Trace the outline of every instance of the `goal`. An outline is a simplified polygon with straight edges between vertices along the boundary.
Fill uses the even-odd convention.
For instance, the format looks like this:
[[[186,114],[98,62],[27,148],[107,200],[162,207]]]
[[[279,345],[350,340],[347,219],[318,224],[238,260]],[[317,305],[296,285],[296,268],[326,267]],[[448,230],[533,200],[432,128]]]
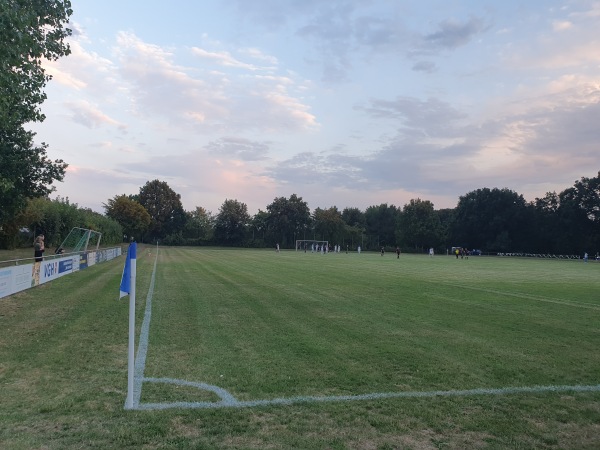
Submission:
[[[328,248],[328,241],[320,240],[296,240],[296,251],[302,250],[311,251],[320,251],[321,246],[325,246],[325,248]]]
[[[102,233],[93,230],[76,227],[74,227],[56,250],[57,255],[58,254],[84,252],[90,249],[97,250],[100,244]]]

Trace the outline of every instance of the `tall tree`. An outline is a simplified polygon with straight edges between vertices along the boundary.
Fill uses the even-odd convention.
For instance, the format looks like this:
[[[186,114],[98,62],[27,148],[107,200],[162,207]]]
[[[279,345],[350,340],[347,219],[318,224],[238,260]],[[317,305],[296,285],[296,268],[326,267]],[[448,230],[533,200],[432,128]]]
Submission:
[[[251,229],[252,233],[252,240],[256,241],[263,240],[262,245],[265,245],[266,241],[266,234],[268,229],[269,217],[269,213],[265,211],[259,209],[257,213],[252,217],[250,224]],[[256,242],[252,245],[261,245]]]
[[[149,229],[149,239],[153,241],[156,239],[162,239],[171,234],[182,232],[185,224],[185,212],[182,205],[180,195],[171,189],[167,183],[157,179],[148,182],[140,189],[139,202],[148,212],[152,220]]]
[[[192,242],[196,241],[198,244],[202,241],[207,241],[211,239],[213,234],[213,226],[214,219],[211,213],[202,207],[197,207],[192,211],[186,213],[187,218],[183,237],[194,240]]]
[[[359,245],[363,246],[363,235],[366,229],[366,222],[365,213],[355,207],[347,207],[342,212],[341,217],[345,224],[345,242],[350,245],[353,250]]]
[[[219,244],[226,245],[230,245],[234,246],[243,244],[246,238],[247,228],[250,222],[250,217],[247,210],[247,205],[236,200],[231,200],[227,199],[220,208],[219,212],[216,217],[214,233],[215,239]]]
[[[399,241],[402,246],[409,246],[419,251],[423,251],[423,249],[432,247],[437,248],[441,244],[442,238],[442,229],[439,216],[435,212],[433,203],[427,200],[415,199],[411,199],[409,203],[405,205],[399,217],[399,222],[398,235]]]
[[[42,60],[55,60],[71,52],[65,41],[72,31],[65,27],[72,12],[70,1],[50,1],[2,0],[0,10],[0,228],[21,209],[25,207],[27,198],[43,197],[53,191],[52,182],[63,180],[66,164],[61,160],[50,161],[46,155],[47,144],[43,143],[38,146],[34,144],[35,133],[25,130],[24,125],[30,122],[40,122],[45,119],[39,107],[46,98],[43,89],[51,77],[44,72]]]
[[[345,224],[337,207],[334,206],[327,209],[318,208],[314,211],[313,215],[314,235],[317,240],[327,240],[331,245],[342,245],[345,229]]]
[[[453,234],[455,241],[454,245],[482,249],[494,252],[515,252],[532,250],[532,226],[533,220],[532,211],[521,195],[507,188],[497,189],[482,188],[468,193],[460,197],[456,210]]]
[[[126,236],[127,240],[135,239],[141,241],[144,234],[149,228],[151,221],[151,217],[145,208],[139,203],[130,199],[126,194],[118,195],[108,200],[106,204],[103,204],[107,216],[115,220],[122,226],[123,232]]]
[[[275,198],[273,202],[267,206],[267,211],[269,215],[268,222],[271,231],[276,240],[283,246],[288,247],[295,245],[295,239],[303,239],[306,228],[310,222],[310,212],[307,203],[295,194],[292,194],[289,199],[282,197]]]
[[[367,227],[367,233],[377,240],[371,240],[371,249],[374,245],[381,246],[396,246],[396,233],[398,216],[399,212],[398,208],[393,205],[381,204],[381,205],[368,207],[365,212],[365,216]]]
[[[573,187],[567,189],[559,194],[560,202],[559,212],[564,216],[568,208],[571,212],[572,230],[577,230],[580,237],[579,241],[574,245],[573,252],[581,252],[590,251],[591,248],[600,248],[600,171],[597,176],[592,178],[584,177],[574,183]]]

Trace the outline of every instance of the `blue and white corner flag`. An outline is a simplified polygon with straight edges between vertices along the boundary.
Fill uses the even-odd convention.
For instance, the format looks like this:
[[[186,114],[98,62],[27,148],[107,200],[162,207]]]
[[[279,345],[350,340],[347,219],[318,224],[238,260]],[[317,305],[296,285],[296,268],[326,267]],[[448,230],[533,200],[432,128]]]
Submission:
[[[131,290],[132,267],[131,260],[136,260],[136,242],[133,242],[129,245],[126,259],[121,281],[120,288],[120,298],[130,294]]]

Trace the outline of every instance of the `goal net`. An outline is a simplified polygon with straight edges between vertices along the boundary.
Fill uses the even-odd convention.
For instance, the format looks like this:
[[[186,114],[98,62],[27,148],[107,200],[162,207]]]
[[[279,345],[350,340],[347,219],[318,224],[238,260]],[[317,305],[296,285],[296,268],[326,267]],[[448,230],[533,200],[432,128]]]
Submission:
[[[296,240],[296,251],[321,251],[322,248],[327,250],[328,246],[328,241],[318,240]]]
[[[90,249],[97,250],[100,244],[102,233],[93,230],[75,227],[74,227],[56,250],[56,254],[84,252]]]

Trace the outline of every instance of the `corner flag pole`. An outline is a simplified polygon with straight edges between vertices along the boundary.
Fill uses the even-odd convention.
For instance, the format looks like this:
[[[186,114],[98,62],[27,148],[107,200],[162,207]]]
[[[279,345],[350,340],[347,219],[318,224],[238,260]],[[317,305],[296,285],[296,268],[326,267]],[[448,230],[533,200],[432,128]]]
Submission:
[[[130,295],[129,306],[129,322],[128,357],[128,382],[127,397],[125,407],[127,409],[133,409],[134,391],[134,377],[135,355],[135,297],[136,275],[136,243],[134,242],[129,246],[120,287],[120,298],[128,294]]]

